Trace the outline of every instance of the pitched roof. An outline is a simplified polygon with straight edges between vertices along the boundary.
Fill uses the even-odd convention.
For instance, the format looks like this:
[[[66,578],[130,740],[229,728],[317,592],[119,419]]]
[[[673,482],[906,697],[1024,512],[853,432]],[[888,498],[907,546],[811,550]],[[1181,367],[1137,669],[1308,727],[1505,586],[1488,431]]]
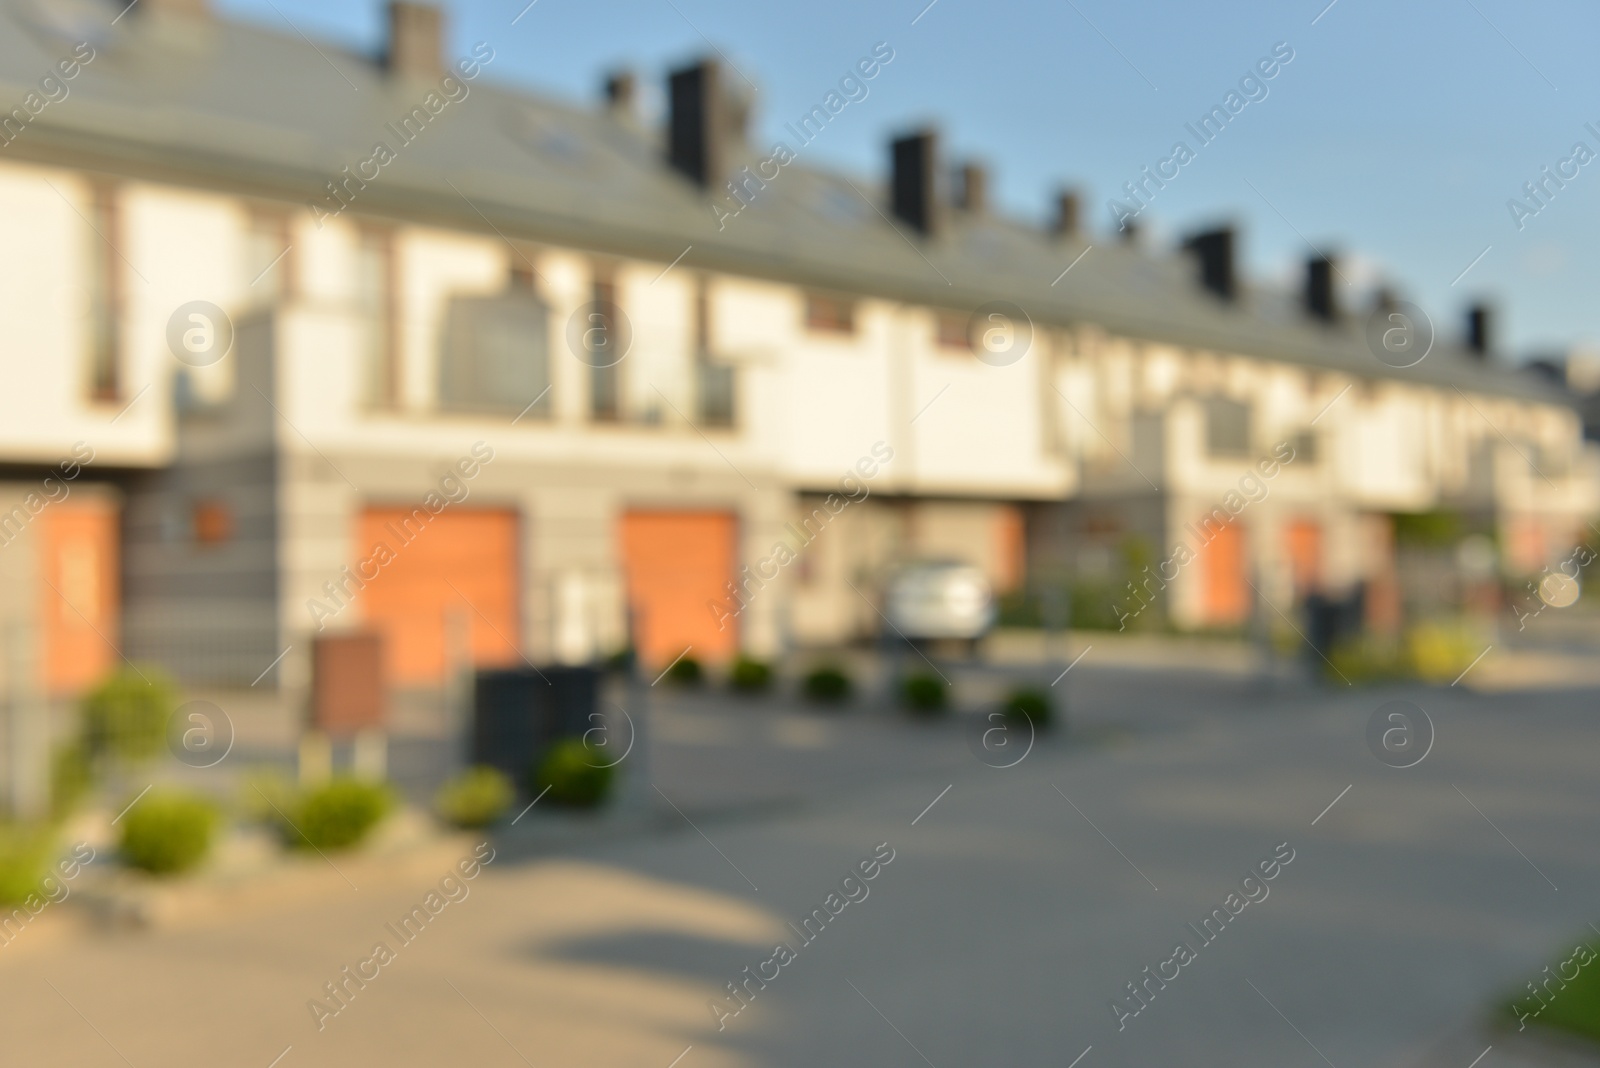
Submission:
[[[352,210],[669,261],[693,244],[689,265],[967,311],[994,299],[1014,302],[1037,324],[1095,323],[1116,334],[1377,377],[1565,403],[1566,395],[1528,374],[1482,362],[1443,336],[1417,367],[1397,371],[1379,362],[1366,347],[1360,316],[1334,328],[1311,322],[1278,296],[1257,290],[1227,305],[1199,287],[1192,261],[1180,253],[1155,254],[1118,243],[1098,244],[1070,273],[1059,275],[1086,248],[1084,238],[1060,239],[995,215],[952,212],[939,237],[928,240],[889,220],[881,184],[807,167],[804,145],[742,213],[718,223],[709,194],[665,165],[657,135],[600,109],[588,110],[495,85],[493,62],[409,144],[392,127],[439,86],[392,76],[380,62],[287,33],[229,22],[134,12],[109,26],[120,5],[91,0],[0,0],[0,110],[16,107],[79,41],[89,40],[97,55],[68,86],[69,96],[46,106],[0,155],[183,182],[302,203],[323,199],[325,184],[387,144],[397,157],[357,194]],[[747,148],[735,167],[767,156]]]

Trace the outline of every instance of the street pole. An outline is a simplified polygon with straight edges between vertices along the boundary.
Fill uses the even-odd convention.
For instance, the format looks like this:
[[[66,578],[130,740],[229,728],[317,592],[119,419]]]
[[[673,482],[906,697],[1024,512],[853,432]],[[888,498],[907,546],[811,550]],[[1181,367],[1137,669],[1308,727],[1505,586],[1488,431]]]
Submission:
[[[650,685],[645,679],[640,645],[642,626],[639,610],[630,603],[626,610],[627,659],[622,687],[625,704],[616,706],[625,713],[620,724],[608,711],[604,713],[607,730],[607,745],[621,745],[628,756],[618,759],[617,773],[621,778],[618,809],[626,813],[648,816],[655,807],[655,792],[651,782],[649,714]],[[629,733],[624,739],[618,729],[624,723],[629,724]]]
[[[19,821],[36,819],[44,815],[48,801],[48,741],[40,695],[34,683],[32,644],[25,626],[13,625],[6,633],[6,675],[7,743],[9,762],[7,807],[12,818]]]

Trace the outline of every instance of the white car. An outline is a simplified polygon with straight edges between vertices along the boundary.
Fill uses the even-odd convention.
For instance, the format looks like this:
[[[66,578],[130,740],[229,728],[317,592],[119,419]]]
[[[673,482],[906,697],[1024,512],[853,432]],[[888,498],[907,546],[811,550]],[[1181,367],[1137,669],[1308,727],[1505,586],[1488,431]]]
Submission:
[[[893,576],[888,586],[886,614],[893,628],[908,639],[961,639],[972,641],[982,637],[993,627],[997,617],[997,607],[990,583],[978,568],[958,561],[931,561],[907,565]]]

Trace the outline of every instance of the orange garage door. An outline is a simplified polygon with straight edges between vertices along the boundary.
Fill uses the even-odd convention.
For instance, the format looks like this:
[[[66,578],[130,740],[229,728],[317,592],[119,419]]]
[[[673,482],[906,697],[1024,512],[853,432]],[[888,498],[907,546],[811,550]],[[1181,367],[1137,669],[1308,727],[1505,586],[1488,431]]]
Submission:
[[[74,498],[49,506],[38,518],[43,582],[41,586],[44,684],[51,694],[75,693],[91,686],[118,664],[118,509],[111,501]]]
[[[738,647],[737,621],[728,621],[721,630],[709,605],[728,601],[727,585],[735,576],[737,522],[734,514],[723,512],[632,511],[624,514],[621,527],[622,552],[630,607],[634,613],[640,655],[647,664],[663,666],[690,648],[690,655],[703,661],[722,661],[731,657]]]
[[[1021,508],[1013,505],[1002,505],[996,510],[994,531],[996,564],[992,577],[996,590],[1002,593],[1008,593],[1018,589],[1026,577],[1026,526]]]
[[[364,574],[374,571],[373,558],[393,554],[358,596],[368,623],[384,634],[387,681],[403,686],[434,685],[445,680],[451,628],[464,636],[474,665],[505,665],[520,661],[518,519],[512,510],[451,508],[431,518],[425,509],[373,508],[362,511],[356,553]]]
[[[1321,591],[1322,585],[1322,531],[1320,525],[1310,520],[1301,519],[1292,521],[1285,528],[1286,551],[1292,573],[1296,597],[1303,597],[1308,593]]]
[[[1204,577],[1204,605],[1206,622],[1213,625],[1232,625],[1244,622],[1250,615],[1251,592],[1246,579],[1245,533],[1238,523],[1233,522],[1217,530],[1213,539],[1200,553]]]

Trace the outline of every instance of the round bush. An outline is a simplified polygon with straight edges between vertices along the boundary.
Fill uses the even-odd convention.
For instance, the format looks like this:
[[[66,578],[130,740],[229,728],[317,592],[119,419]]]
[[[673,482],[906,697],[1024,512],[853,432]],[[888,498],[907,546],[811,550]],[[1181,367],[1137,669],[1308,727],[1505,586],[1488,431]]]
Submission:
[[[532,785],[535,796],[543,794],[549,802],[562,806],[581,808],[592,808],[601,805],[609,796],[613,785],[614,767],[607,764],[601,751],[577,738],[567,738],[555,743],[535,768]]]
[[[177,688],[159,669],[145,667],[141,674],[129,668],[114,673],[84,697],[81,708],[84,741],[92,755],[131,761],[146,760],[158,755],[164,747],[168,720],[177,704]]]
[[[920,715],[932,716],[943,712],[948,706],[948,686],[936,676],[924,674],[916,674],[905,678],[902,683],[902,701],[909,710]]]
[[[1010,692],[1002,707],[1005,716],[1014,722],[1026,721],[1041,729],[1049,727],[1053,719],[1053,706],[1047,694],[1042,691],[1031,689],[1021,689]]]
[[[806,676],[803,683],[803,694],[811,701],[827,704],[841,704],[851,696],[853,686],[850,678],[840,667],[826,665],[817,668]]]
[[[671,665],[666,672],[666,677],[669,682],[681,686],[695,686],[701,684],[703,677],[702,665],[695,659],[689,656],[684,656]]]
[[[740,655],[733,664],[729,676],[730,685],[736,690],[748,693],[762,692],[769,688],[772,680],[772,669],[767,663]]]
[[[218,822],[218,810],[212,802],[201,796],[179,791],[152,792],[134,804],[121,819],[120,855],[129,866],[158,875],[174,874],[188,871],[198,866],[209,852]]]
[[[393,796],[385,784],[352,778],[339,778],[312,790],[302,797],[292,813],[294,826],[284,828],[291,845],[327,850],[346,849],[359,844],[392,808]]]
[[[12,906],[22,903],[30,895],[38,892],[43,878],[50,873],[49,866],[54,835],[48,827],[33,825],[0,825],[0,906]]]
[[[477,766],[465,771],[448,782],[439,790],[435,798],[435,807],[440,816],[453,825],[462,828],[481,828],[489,826],[502,817],[514,800],[515,788],[509,777],[495,767]]]

